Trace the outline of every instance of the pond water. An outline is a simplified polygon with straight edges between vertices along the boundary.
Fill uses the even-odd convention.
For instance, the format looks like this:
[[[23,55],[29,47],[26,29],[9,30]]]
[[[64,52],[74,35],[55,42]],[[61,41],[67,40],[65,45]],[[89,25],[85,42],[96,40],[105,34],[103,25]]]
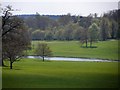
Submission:
[[[90,59],[86,58],[88,59],[84,58],[75,58],[61,57],[45,57],[45,60],[50,60],[54,61],[52,60],[59,61],[84,61],[97,62],[117,62],[112,60],[108,60],[96,59]],[[42,57],[38,56],[26,56],[26,58],[33,58],[42,59]]]

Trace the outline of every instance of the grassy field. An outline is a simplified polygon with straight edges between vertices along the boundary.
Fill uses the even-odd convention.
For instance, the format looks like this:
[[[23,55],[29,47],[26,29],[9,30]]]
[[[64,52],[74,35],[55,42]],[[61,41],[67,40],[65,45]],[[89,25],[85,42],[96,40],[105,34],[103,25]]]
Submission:
[[[49,42],[45,41],[47,44],[48,42],[48,44],[53,52],[53,56],[57,56],[72,57],[77,57],[90,58],[94,58],[107,59],[114,60],[118,60],[118,41],[116,40],[113,40],[109,41],[103,41],[93,44],[93,45],[98,47],[96,48],[84,48],[80,47],[80,43],[77,41],[49,41],[51,42],[47,41]],[[28,51],[29,56],[30,55],[34,55],[34,49],[36,46],[38,42],[45,42],[43,41],[32,41],[32,43],[33,49]]]
[[[114,88],[118,87],[118,63],[116,62],[74,62],[56,61],[48,61],[42,62],[42,60],[34,59],[24,59],[20,61],[14,63],[13,70],[10,70],[9,67],[3,67],[3,84],[2,82],[3,88],[69,88],[109,88]],[[5,63],[7,66],[9,62],[5,62]]]

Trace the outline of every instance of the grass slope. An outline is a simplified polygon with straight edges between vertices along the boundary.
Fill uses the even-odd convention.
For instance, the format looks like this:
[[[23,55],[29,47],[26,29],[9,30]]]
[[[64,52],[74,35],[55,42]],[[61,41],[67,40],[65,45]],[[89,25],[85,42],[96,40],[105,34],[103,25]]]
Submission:
[[[22,60],[14,63],[14,65],[13,70],[10,70],[9,67],[3,67],[3,84],[2,82],[3,88],[69,88],[97,88],[114,88],[118,87],[118,63],[116,62],[74,62],[52,61],[48,61],[42,62],[41,60],[33,59],[24,59]],[[7,66],[9,62],[5,62],[5,63]]]
[[[72,57],[77,57],[90,58],[94,58],[107,59],[114,60],[118,60],[118,41],[116,40],[112,40],[110,41],[105,41],[99,42],[94,44],[94,46],[97,46],[97,48],[84,48],[80,47],[80,43],[77,41],[51,41],[49,42],[45,41],[47,44],[48,42],[48,44],[53,52],[53,56],[57,56]],[[36,46],[38,42],[45,42],[43,41],[32,41],[32,43],[33,49],[29,51],[28,52],[29,55],[34,55],[34,49]]]

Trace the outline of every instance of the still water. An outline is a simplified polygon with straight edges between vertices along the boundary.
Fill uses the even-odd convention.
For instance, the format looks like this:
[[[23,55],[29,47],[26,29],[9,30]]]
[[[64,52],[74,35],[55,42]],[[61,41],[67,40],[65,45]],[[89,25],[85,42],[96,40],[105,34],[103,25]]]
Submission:
[[[90,59],[86,58],[88,59],[84,58],[75,58],[61,57],[47,57],[43,58],[46,60],[50,60],[54,61],[52,60],[59,61],[84,61],[97,62],[114,62],[116,61],[109,60],[95,59]],[[42,59],[42,57],[38,56],[26,56],[26,58],[33,58]]]

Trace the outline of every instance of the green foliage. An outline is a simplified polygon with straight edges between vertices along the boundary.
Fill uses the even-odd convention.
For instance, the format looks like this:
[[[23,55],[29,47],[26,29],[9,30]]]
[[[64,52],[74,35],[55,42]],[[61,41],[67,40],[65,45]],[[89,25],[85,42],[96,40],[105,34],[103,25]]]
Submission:
[[[100,24],[100,39],[103,41],[108,40],[106,39],[110,37],[110,31],[109,33],[110,29],[110,26],[109,19],[105,17],[103,17]]]
[[[88,30],[92,23],[96,23],[96,25],[100,28],[99,33],[99,40],[105,41],[106,40],[111,38],[112,39],[117,39],[119,36],[119,28],[118,26],[119,20],[118,21],[116,17],[118,17],[118,20],[119,18],[117,14],[119,12],[116,10],[114,10],[104,14],[102,17],[98,17],[96,13],[95,14],[91,14],[87,16],[75,16],[68,13],[67,15],[63,15],[57,16],[60,18],[55,19],[51,19],[50,15],[40,15],[38,12],[37,14],[33,16],[29,16],[28,18],[23,18],[26,20],[24,20],[28,26],[28,27],[33,29],[32,32],[33,34],[31,35],[33,40],[81,40],[84,43],[86,43],[86,47],[87,47],[88,41]],[[44,31],[45,37],[41,39],[41,34],[40,35],[36,32],[39,29],[43,31]],[[80,28],[82,27],[85,30],[79,31],[78,28]],[[38,33],[42,33],[43,32],[38,32]],[[35,32],[37,33],[35,34],[34,34]]]
[[[89,32],[88,30],[89,34],[90,47],[92,47],[92,43],[97,41],[99,36],[98,37],[99,33],[99,28],[96,23],[93,23],[89,28]]]
[[[118,63],[116,62],[73,62],[55,61],[50,61],[42,62],[41,60],[37,59],[24,59],[22,60],[13,64],[15,68],[13,70],[9,70],[8,67],[3,67],[2,70],[2,87],[5,88],[118,88]],[[5,62],[6,66],[8,62]]]
[[[68,15],[64,15],[59,18],[58,21],[60,24],[60,25],[64,26],[68,24],[68,23],[72,21],[72,18],[70,13],[66,14]]]
[[[45,38],[45,31],[41,30],[34,30],[36,31],[32,32],[32,36],[33,38],[31,39],[36,40],[44,40]]]

